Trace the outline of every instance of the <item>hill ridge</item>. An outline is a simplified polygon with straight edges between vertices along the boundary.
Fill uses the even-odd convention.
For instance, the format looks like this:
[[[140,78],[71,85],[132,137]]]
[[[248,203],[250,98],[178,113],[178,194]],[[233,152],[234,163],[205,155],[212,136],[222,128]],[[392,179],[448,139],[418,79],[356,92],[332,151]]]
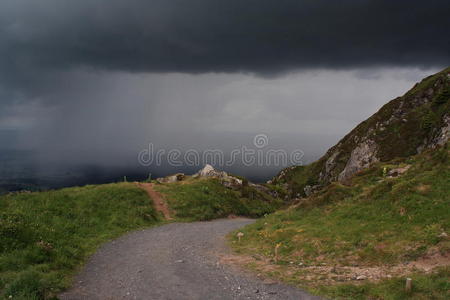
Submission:
[[[268,183],[279,184],[286,184],[292,197],[307,196],[311,190],[316,190],[335,181],[345,183],[355,174],[377,162],[389,161],[396,158],[406,157],[417,154],[428,148],[434,148],[439,145],[443,145],[449,140],[450,134],[450,67],[424,79],[401,97],[397,97],[386,104],[370,117],[359,124],[332,147],[317,161],[305,167],[301,166],[295,166],[283,170],[273,179]]]

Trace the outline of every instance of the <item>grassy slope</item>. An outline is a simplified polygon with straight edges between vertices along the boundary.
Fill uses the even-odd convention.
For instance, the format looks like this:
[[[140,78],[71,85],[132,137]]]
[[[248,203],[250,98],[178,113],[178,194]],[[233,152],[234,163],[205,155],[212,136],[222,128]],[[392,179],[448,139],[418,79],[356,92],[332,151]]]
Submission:
[[[0,196],[0,295],[8,297],[12,295],[14,299],[37,299],[48,298],[70,285],[70,278],[90,254],[101,244],[130,230],[149,226],[156,223],[157,215],[146,193],[132,184],[123,183],[97,186],[76,187],[53,191],[34,193],[18,193]]]
[[[450,167],[449,149],[448,144],[445,148],[433,151],[429,151],[414,157],[379,164],[355,176],[350,186],[345,186],[335,183],[294,207],[269,216],[244,229],[245,242],[238,244],[234,238],[233,245],[239,253],[252,255],[261,260],[270,260],[273,256],[275,245],[280,242],[278,268],[272,275],[298,285],[305,286],[330,297],[348,299],[373,297],[375,299],[399,299],[407,296],[401,291],[405,280],[396,278],[378,283],[354,285],[342,284],[331,285],[319,276],[307,277],[308,273],[297,265],[311,266],[324,264],[338,266],[353,266],[366,267],[395,264],[417,259],[432,249],[445,253],[450,253],[450,239],[438,236],[443,232],[450,233]],[[439,275],[415,274],[415,289],[412,296],[418,299],[444,299],[450,296],[450,268],[440,270]],[[407,164],[413,165],[407,173],[397,178],[385,178],[383,170],[401,166]]]
[[[153,205],[145,192],[132,183],[121,183],[93,186],[77,187],[45,192],[27,193],[13,193],[0,196],[0,297],[13,296],[13,299],[39,299],[50,298],[71,285],[71,278],[87,258],[103,243],[128,231],[153,225],[158,223],[158,213],[154,210]],[[190,179],[181,183],[159,185],[157,189],[165,194],[173,211],[177,221],[207,220],[231,215],[260,216],[274,211],[281,205],[281,201],[248,187],[240,191],[233,191],[224,187],[216,179]]]
[[[157,185],[156,189],[164,195],[168,201],[169,205],[178,219],[191,221],[196,220],[209,220],[215,218],[225,217],[229,215],[237,215],[255,217],[261,216],[268,213],[274,212],[282,203],[279,199],[275,199],[270,196],[257,191],[249,187],[245,188],[245,191],[237,191],[231,190],[221,185],[217,179],[189,179],[185,181],[167,184]]]
[[[339,152],[335,160],[336,166],[330,172],[336,176],[343,170],[350,156],[352,150],[356,147],[358,143],[355,137],[367,136],[379,146],[379,157],[381,161],[389,161],[398,157],[406,157],[416,154],[418,148],[424,140],[436,133],[436,129],[442,127],[442,117],[450,111],[450,80],[447,75],[450,71],[450,67],[434,75],[425,78],[404,95],[389,102],[376,113],[361,123],[342,139],[338,144],[333,147],[318,161],[310,165],[293,167],[282,171],[284,176],[274,178],[274,184],[280,184],[287,183],[294,197],[297,193],[304,195],[303,189],[306,185],[327,184],[329,182],[320,182],[319,177],[320,172],[324,172],[327,159],[335,152]],[[429,98],[429,102],[419,105],[415,101],[421,98]],[[392,117],[398,115],[399,111],[403,113],[402,117],[396,117],[383,126],[376,126],[384,123]],[[435,88],[435,94],[430,98],[428,92],[430,88]]]

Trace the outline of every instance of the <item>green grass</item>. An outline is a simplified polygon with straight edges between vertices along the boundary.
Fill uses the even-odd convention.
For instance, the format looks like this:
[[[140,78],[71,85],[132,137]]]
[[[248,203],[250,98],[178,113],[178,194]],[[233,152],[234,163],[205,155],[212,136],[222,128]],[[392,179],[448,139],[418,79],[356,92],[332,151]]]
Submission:
[[[254,217],[258,217],[275,211],[282,204],[281,200],[273,198],[250,187],[245,187],[239,191],[232,190],[225,187],[216,179],[193,179],[186,182],[182,182],[159,185],[155,188],[163,194],[168,201],[170,207],[175,213],[176,218],[189,221],[200,220],[207,220],[235,215]]]
[[[367,283],[359,285],[355,285],[345,284],[333,286],[322,286],[315,291],[321,294],[325,294],[334,299],[353,299],[357,300],[372,299],[400,300],[405,299],[425,300],[432,299],[438,300],[439,299],[443,300],[450,299],[450,283],[449,278],[450,270],[447,266],[430,275],[416,274],[409,275],[412,279],[413,285],[412,292],[407,294],[404,290],[405,282],[404,278],[397,278],[389,280],[384,280],[378,283]]]
[[[151,201],[145,192],[132,183],[112,184],[69,188],[51,191],[30,193],[12,193],[0,196],[0,297],[18,299],[50,299],[71,285],[71,278],[81,267],[86,260],[100,245],[129,231],[161,223]],[[171,207],[176,212],[175,221],[207,220],[227,216],[231,214],[255,217],[272,212],[281,205],[281,201],[247,186],[237,191],[227,189],[215,179],[198,179],[169,184],[160,185],[156,188],[165,194]]]
[[[70,286],[72,276],[81,266],[88,256],[94,252],[101,244],[130,230],[147,227],[157,222],[157,215],[146,193],[133,184],[121,183],[96,186],[77,187],[45,192],[31,193],[16,193],[0,196],[0,296],[15,299],[44,299],[53,297],[60,291]]]
[[[322,264],[342,266],[375,266],[397,264],[417,259],[433,248],[443,253],[450,253],[450,239],[438,236],[443,232],[450,233],[450,166],[449,149],[448,145],[440,149],[426,152],[418,156],[378,164],[354,177],[349,186],[333,183],[320,192],[304,200],[295,207],[275,213],[243,229],[245,236],[245,243],[236,243],[236,238],[232,236],[233,246],[238,252],[270,260],[273,256],[275,244],[281,243],[278,264],[294,264],[317,265]],[[393,279],[381,283],[356,286],[337,285],[332,287],[318,283],[315,290],[331,297],[353,298],[352,293],[363,299],[370,296],[378,295],[376,299],[402,299],[391,286],[400,286],[399,279]],[[434,293],[436,299],[444,298],[444,292],[448,293],[448,283],[432,280],[427,276],[418,274],[421,281],[420,290],[416,290],[418,300]],[[386,178],[382,170],[406,165],[412,165],[408,172],[397,178]],[[304,285],[303,277],[288,275],[287,268],[275,276],[295,284]],[[448,268],[441,271],[441,276],[448,278],[450,274]],[[435,287],[439,285],[444,287],[440,290]]]
[[[313,186],[319,184],[318,179],[320,171],[321,165],[322,167],[321,161],[318,161],[305,166],[296,166],[283,170],[283,174],[280,178],[276,177],[272,180],[273,184],[268,186],[282,195],[285,194],[292,198],[296,198],[298,194],[301,196],[305,196],[304,188],[308,185]],[[289,193],[285,189],[282,184],[287,184],[289,188]]]

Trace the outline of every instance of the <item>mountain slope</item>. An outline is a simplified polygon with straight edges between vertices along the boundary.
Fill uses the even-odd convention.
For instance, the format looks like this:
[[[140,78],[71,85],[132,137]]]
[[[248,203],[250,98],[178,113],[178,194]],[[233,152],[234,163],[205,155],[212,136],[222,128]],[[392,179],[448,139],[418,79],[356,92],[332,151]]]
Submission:
[[[328,150],[326,154],[316,162],[306,167],[301,166],[288,168],[282,171],[272,180],[272,184],[287,184],[292,197],[308,195],[312,191],[316,190],[334,181],[345,183],[351,176],[377,162],[385,162],[396,158],[407,157],[419,153],[425,149],[445,144],[450,135],[450,67],[424,79],[404,95],[389,102],[370,118],[360,124],[348,134],[336,145]]]
[[[307,166],[295,166],[284,170],[267,185],[275,188],[288,190],[294,200],[290,208],[275,213],[241,230],[245,238],[238,241],[235,234],[229,238],[239,255],[236,259],[262,274],[280,279],[332,298],[349,299],[450,299],[450,194],[450,90],[450,67],[440,72],[423,80],[403,96],[392,100],[371,117],[357,126],[319,160]],[[409,294],[404,291],[405,277],[413,277],[413,289]]]
[[[231,238],[234,248],[245,257],[239,259],[257,272],[289,282],[334,299],[404,299],[411,297],[415,299],[448,299],[450,295],[450,204],[450,144],[430,149],[416,156],[378,163],[354,176],[344,185],[337,182],[332,183],[286,210],[271,215],[242,230],[244,237],[239,243],[235,233]],[[404,292],[404,277],[413,277],[413,295]]]

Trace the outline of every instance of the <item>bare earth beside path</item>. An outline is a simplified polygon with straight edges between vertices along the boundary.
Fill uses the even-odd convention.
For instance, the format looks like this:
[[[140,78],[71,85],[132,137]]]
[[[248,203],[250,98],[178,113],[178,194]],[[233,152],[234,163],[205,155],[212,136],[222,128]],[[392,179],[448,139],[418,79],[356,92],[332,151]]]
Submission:
[[[163,196],[161,194],[154,190],[153,185],[152,183],[137,183],[138,186],[146,191],[150,199],[152,199],[156,210],[162,214],[166,220],[174,220],[171,216],[169,208],[167,203]]]
[[[319,299],[293,287],[275,283],[267,283],[249,274],[226,265],[221,264],[220,258],[230,253],[225,241],[225,235],[231,231],[254,222],[249,219],[237,218],[216,220],[211,222],[175,223],[130,233],[112,242],[106,244],[92,256],[81,273],[77,277],[73,288],[61,295],[60,299],[172,299],[177,300],[188,299]]]

